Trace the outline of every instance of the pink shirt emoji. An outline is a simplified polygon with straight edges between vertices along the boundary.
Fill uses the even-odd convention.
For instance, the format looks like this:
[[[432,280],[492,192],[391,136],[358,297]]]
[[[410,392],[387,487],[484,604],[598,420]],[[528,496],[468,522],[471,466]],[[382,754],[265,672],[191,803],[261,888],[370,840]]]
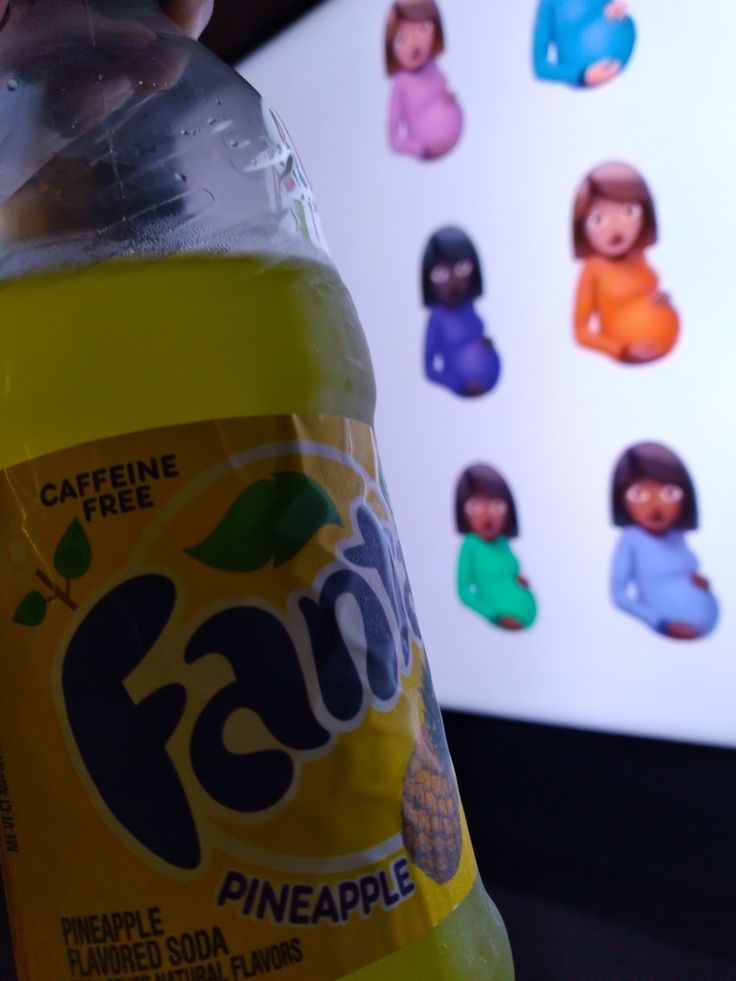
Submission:
[[[412,71],[400,71],[394,76],[389,111],[389,139],[392,149],[398,153],[405,153],[424,159],[443,156],[455,147],[461,135],[463,127],[463,113],[455,98],[448,90],[446,78],[437,66],[435,60],[431,59],[422,68]]]

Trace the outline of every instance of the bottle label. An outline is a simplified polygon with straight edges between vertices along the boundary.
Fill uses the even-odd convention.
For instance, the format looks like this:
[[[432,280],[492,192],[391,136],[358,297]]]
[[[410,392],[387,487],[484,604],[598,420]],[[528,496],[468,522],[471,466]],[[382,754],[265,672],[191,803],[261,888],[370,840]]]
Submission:
[[[468,895],[476,870],[394,524],[380,478],[372,430],[364,424],[337,418],[287,416],[200,423],[139,433],[55,453],[6,471],[0,489],[0,615],[4,633],[0,695],[0,851],[21,981],[238,981],[263,975],[329,981],[380,959],[442,921]]]

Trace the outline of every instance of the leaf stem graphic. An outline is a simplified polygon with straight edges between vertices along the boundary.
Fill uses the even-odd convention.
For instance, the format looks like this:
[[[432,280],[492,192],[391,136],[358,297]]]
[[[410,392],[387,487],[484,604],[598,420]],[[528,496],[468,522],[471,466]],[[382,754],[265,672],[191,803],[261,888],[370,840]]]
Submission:
[[[36,570],[36,576],[52,593],[54,597],[62,601],[67,607],[73,611],[77,610],[77,605],[66,592],[65,592],[58,586],[41,570]]]

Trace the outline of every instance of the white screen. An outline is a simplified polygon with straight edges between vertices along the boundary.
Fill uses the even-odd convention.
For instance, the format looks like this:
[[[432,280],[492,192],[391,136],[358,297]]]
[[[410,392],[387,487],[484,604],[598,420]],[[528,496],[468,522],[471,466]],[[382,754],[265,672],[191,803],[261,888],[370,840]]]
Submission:
[[[330,0],[241,65],[242,72],[283,117],[308,169],[334,258],[354,298],[371,347],[378,384],[377,435],[438,694],[445,706],[522,719],[736,746],[736,500],[734,260],[736,253],[736,127],[733,122],[735,7],[731,0],[696,5],[655,0],[630,0],[638,38],[631,64],[610,84],[588,91],[535,78],[530,55],[537,0],[445,0],[440,4],[448,48],[437,61],[464,111],[466,132],[452,153],[431,163],[392,153],[385,135],[390,84],[382,63],[387,0]],[[656,204],[660,241],[645,252],[681,317],[681,334],[673,352],[648,366],[626,366],[574,342],[571,310],[581,266],[571,248],[572,201],[585,173],[610,160],[629,162],[645,177]],[[663,636],[614,605],[609,590],[612,556],[623,530],[613,525],[610,503],[612,470],[625,448],[652,440],[674,449],[694,479],[701,521],[685,538],[721,607],[718,625],[709,636],[688,643]],[[485,284],[475,306],[502,358],[502,378],[493,392],[478,398],[461,398],[424,377],[422,354],[428,316],[420,290],[421,258],[430,235],[445,224],[462,227],[478,248]],[[512,633],[494,625],[458,600],[457,565],[462,540],[454,521],[455,486],[462,471],[475,462],[494,465],[512,487],[521,533],[510,542],[539,604],[535,624]]]

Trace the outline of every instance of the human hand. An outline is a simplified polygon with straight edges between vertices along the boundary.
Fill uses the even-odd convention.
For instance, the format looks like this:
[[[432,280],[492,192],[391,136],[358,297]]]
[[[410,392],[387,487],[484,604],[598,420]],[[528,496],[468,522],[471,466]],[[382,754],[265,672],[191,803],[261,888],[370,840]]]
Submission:
[[[604,13],[607,19],[616,21],[617,20],[622,20],[628,16],[628,4],[622,0],[612,0],[604,9]]]
[[[588,67],[584,74],[584,80],[586,85],[590,87],[598,86],[607,83],[618,75],[622,67],[621,62],[615,59],[601,59]]]
[[[691,625],[683,622],[670,621],[665,624],[662,632],[667,636],[673,639],[684,640],[695,640],[700,636],[699,632]]]
[[[207,25],[212,15],[215,0],[162,0],[161,4],[163,13],[193,38],[199,37]]]

